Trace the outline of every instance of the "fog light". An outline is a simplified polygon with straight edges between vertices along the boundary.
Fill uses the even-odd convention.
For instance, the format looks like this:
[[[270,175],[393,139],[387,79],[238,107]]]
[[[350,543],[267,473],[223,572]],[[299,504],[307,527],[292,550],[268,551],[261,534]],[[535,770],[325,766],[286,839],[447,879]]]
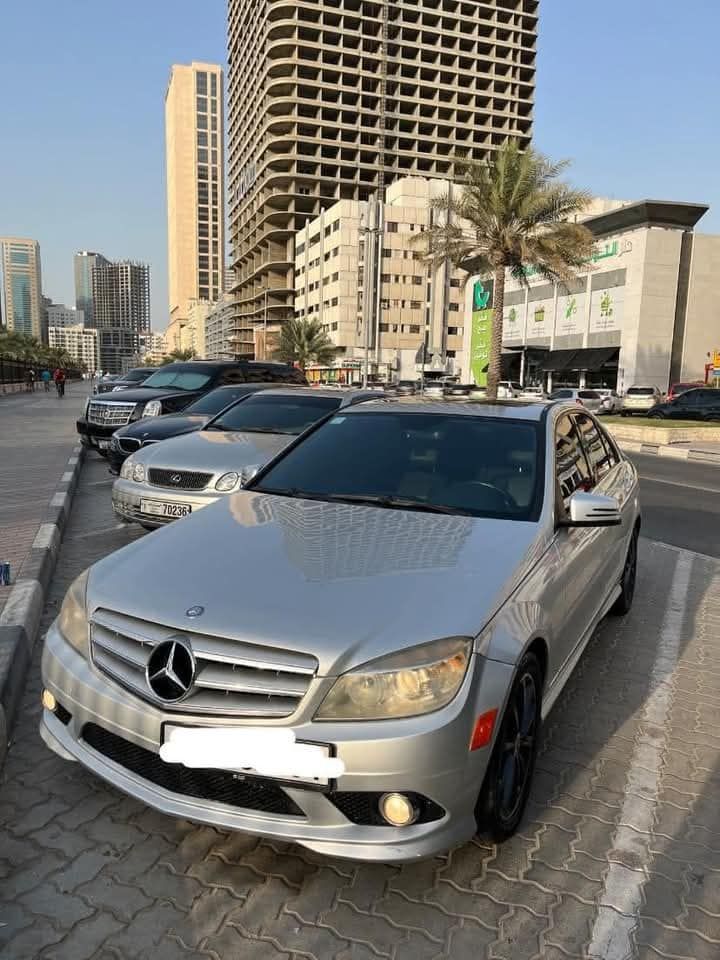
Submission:
[[[42,704],[44,708],[51,712],[55,712],[57,705],[57,701],[53,694],[48,690],[44,688],[42,695]]]
[[[398,827],[408,826],[415,822],[418,815],[418,811],[407,797],[398,793],[390,793],[383,795],[380,799],[379,804],[380,812],[383,817],[390,825]]]

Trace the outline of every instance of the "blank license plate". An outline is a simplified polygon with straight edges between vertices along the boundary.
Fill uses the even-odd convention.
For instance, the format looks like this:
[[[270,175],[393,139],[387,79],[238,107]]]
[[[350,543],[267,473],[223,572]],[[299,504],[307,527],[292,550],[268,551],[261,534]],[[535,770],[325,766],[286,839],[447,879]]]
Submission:
[[[192,507],[190,504],[172,503],[154,500],[141,499],[141,513],[154,516],[177,518],[183,517],[191,513]]]
[[[108,440],[99,440],[97,441],[98,449],[100,450],[104,450],[108,449],[110,445],[110,441]]]

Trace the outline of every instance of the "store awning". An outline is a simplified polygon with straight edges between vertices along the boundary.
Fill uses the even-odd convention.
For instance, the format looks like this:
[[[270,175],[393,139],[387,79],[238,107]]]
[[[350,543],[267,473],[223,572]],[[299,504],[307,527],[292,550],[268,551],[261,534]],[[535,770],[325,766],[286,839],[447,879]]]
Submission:
[[[553,351],[541,362],[541,370],[554,372],[567,371],[598,371],[605,368],[618,367],[619,347],[605,348],[590,348],[575,350],[561,350]]]

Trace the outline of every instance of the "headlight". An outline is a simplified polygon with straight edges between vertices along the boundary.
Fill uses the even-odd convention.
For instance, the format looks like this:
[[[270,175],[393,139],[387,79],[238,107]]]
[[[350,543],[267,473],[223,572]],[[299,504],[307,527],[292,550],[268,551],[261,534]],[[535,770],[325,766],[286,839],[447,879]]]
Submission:
[[[236,472],[228,472],[220,477],[215,484],[215,488],[217,491],[226,493],[231,491],[236,487],[240,480],[240,475]]]
[[[152,400],[145,404],[142,414],[143,417],[159,416],[162,412],[162,404],[160,400]]]
[[[133,473],[132,477],[134,481],[139,482],[144,482],[146,473],[145,472],[145,466],[141,463],[135,462],[133,468]]]
[[[132,457],[128,457],[123,463],[120,470],[120,478],[128,480],[132,480],[135,465],[135,461]]]
[[[86,596],[89,568],[72,582],[65,596],[58,619],[58,628],[68,643],[84,656],[88,657],[88,623],[86,603]]]
[[[466,638],[451,638],[430,643],[375,661],[338,678],[318,710],[316,720],[368,720],[416,716],[440,709],[451,701],[461,686],[470,660],[472,641]]]

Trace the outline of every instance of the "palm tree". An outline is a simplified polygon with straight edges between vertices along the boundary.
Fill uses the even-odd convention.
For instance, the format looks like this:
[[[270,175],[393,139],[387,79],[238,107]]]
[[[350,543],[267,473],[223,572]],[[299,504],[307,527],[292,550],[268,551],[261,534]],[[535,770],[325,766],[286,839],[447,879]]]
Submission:
[[[432,208],[440,214],[439,221],[425,233],[427,258],[436,264],[447,259],[454,267],[494,278],[493,312],[487,386],[487,397],[495,400],[501,373],[502,329],[506,271],[527,286],[526,268],[530,267],[548,281],[570,281],[591,256],[593,237],[587,228],[575,222],[574,218],[592,199],[588,192],[572,188],[558,178],[568,165],[567,161],[553,162],[531,149],[522,153],[515,140],[509,140],[485,162],[463,161],[461,167],[465,177],[460,190],[450,191],[432,201]]]
[[[163,358],[162,363],[163,365],[168,363],[193,360],[195,357],[195,352],[192,348],[184,349],[175,348],[171,351]]]
[[[323,365],[329,365],[335,356],[336,348],[325,332],[318,319],[290,319],[283,324],[280,335],[280,340],[277,355],[279,359],[289,363],[296,362],[304,369],[309,363],[317,363]]]

